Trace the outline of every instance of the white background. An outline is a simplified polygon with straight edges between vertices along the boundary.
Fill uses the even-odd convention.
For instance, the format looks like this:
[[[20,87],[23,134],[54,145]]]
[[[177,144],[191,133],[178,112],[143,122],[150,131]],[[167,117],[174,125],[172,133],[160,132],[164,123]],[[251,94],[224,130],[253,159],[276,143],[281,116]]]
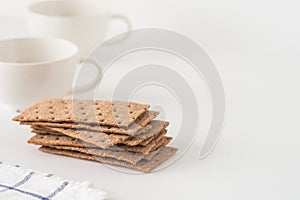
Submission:
[[[98,164],[70,159],[63,159],[40,153],[34,148],[26,144],[25,140],[29,137],[27,129],[10,122],[10,116],[3,114],[0,121],[1,133],[0,148],[2,152],[0,158],[7,161],[21,164],[38,170],[50,172],[76,180],[88,180],[93,182],[96,187],[101,188],[108,192],[111,199],[140,199],[142,194],[143,199],[198,199],[213,200],[226,199],[230,200],[251,199],[299,199],[300,169],[299,115],[300,111],[299,76],[300,29],[299,24],[300,14],[298,1],[254,0],[250,1],[234,0],[223,1],[219,0],[202,1],[192,0],[168,1],[156,0],[149,1],[143,0],[112,0],[114,10],[128,15],[132,21],[134,28],[149,27],[165,28],[177,31],[186,35],[202,45],[214,61],[223,79],[227,97],[227,119],[222,139],[215,150],[207,159],[202,161],[198,160],[198,153],[200,149],[197,141],[185,156],[166,170],[154,174],[141,176],[134,176],[115,172]],[[23,9],[32,1],[18,0],[7,1],[1,0],[0,7],[1,38],[20,36],[26,34],[25,27],[23,22],[24,16]]]

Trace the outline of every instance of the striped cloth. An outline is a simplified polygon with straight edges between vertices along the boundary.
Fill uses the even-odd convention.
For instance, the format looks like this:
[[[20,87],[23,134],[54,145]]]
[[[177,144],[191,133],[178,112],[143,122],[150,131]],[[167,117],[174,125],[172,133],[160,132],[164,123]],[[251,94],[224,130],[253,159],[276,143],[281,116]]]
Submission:
[[[105,198],[105,193],[99,190],[92,188],[89,182],[76,182],[68,180],[65,180],[52,174],[46,174],[26,169],[23,168],[17,165],[11,165],[0,161],[0,199],[7,200],[53,200],[101,200]]]

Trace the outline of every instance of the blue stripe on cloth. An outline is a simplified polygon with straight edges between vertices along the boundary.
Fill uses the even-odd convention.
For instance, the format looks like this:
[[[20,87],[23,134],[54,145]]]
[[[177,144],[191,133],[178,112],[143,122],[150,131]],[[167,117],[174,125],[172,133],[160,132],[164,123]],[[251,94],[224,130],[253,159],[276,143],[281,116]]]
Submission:
[[[54,191],[54,192],[47,196],[47,198],[51,199],[52,198],[58,194],[59,192],[63,191],[65,187],[69,184],[66,180],[65,182],[63,182],[61,186]]]
[[[29,192],[15,188],[13,187],[0,184],[0,187],[6,188],[6,189],[15,191],[19,192],[23,194],[29,195],[36,198],[43,200],[49,200],[51,199],[41,196],[41,195],[30,192]]]
[[[16,188],[20,186],[21,185],[22,185],[28,181],[35,173],[36,172],[30,172],[24,179],[12,186],[10,187]],[[5,188],[7,189],[0,190],[0,193],[4,192],[10,189]]]
[[[46,175],[46,177],[51,177],[55,175],[53,174],[50,174]]]

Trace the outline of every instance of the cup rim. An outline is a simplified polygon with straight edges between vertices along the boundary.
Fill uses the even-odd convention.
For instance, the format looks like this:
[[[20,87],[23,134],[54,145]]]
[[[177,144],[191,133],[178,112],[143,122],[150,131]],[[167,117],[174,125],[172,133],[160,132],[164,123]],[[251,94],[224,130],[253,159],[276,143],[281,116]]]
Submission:
[[[55,59],[46,61],[36,62],[19,62],[1,61],[0,59],[0,68],[1,66],[1,65],[8,66],[6,65],[15,66],[37,66],[55,63],[60,62],[67,59],[74,57],[77,55],[78,55],[79,49],[79,47],[74,43],[70,41],[64,39],[51,37],[18,37],[20,38],[1,39],[0,42],[0,46],[2,42],[18,41],[22,41],[26,40],[31,41],[35,41],[52,40],[53,42],[57,42],[64,43],[70,46],[72,46],[73,49],[70,55]]]
[[[87,1],[92,1],[97,2],[97,0],[87,0],[83,1],[79,0],[43,0],[45,1],[41,1],[35,2],[29,5],[28,10],[30,14],[39,15],[45,17],[57,18],[64,19],[80,18],[85,17],[92,17],[101,16],[105,14],[110,13],[110,8],[112,7],[108,5],[108,2],[106,6],[107,7],[108,7],[107,11],[106,11],[102,13],[97,13],[81,15],[53,15],[45,14],[45,13],[34,10],[34,7],[39,5],[46,4],[52,2],[62,3],[63,2],[77,2],[81,3]],[[108,1],[104,0],[102,0],[106,2]]]

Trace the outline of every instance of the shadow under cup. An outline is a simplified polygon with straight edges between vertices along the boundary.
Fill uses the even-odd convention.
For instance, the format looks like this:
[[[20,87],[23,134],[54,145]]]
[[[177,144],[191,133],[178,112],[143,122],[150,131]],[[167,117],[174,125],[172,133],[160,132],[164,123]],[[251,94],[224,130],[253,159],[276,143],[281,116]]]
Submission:
[[[78,47],[74,44],[68,41],[54,38],[20,38],[0,41],[0,105],[13,111],[22,110],[34,103],[42,99],[51,98],[58,98],[66,96],[71,91],[75,76],[78,69],[79,58],[78,57]]]

